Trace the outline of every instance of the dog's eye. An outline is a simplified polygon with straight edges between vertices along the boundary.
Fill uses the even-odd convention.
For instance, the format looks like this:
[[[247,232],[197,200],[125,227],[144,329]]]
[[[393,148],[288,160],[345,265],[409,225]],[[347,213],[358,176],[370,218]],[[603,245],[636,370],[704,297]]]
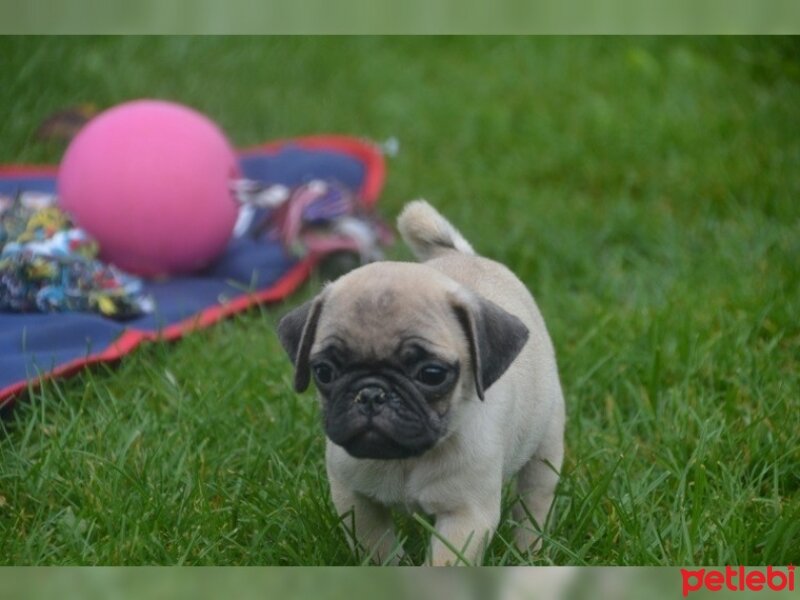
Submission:
[[[445,382],[447,375],[447,370],[441,366],[433,365],[428,365],[419,370],[416,377],[418,381],[428,386],[438,386]]]
[[[324,385],[331,383],[334,378],[334,372],[333,368],[330,364],[322,362],[313,366],[314,375],[317,382]]]

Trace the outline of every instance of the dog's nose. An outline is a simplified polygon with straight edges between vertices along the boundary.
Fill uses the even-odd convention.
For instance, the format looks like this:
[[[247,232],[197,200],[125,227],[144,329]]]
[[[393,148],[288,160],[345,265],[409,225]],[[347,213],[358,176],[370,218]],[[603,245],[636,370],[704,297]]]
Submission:
[[[361,411],[371,414],[379,411],[381,407],[387,399],[387,392],[382,387],[374,385],[369,385],[360,389],[357,393],[354,400],[356,404],[358,404]]]

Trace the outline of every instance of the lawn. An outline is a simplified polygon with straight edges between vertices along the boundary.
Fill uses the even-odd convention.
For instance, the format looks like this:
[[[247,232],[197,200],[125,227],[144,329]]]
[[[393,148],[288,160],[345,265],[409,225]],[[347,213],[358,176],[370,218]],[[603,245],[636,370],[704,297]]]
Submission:
[[[392,160],[379,211],[392,220],[407,199],[424,195],[450,218],[481,253],[508,264],[535,294],[554,339],[568,408],[567,453],[549,535],[539,556],[522,556],[510,546],[510,525],[503,524],[487,555],[486,564],[627,565],[800,564],[800,46],[796,39],[702,38],[0,38],[0,162],[58,162],[64,146],[36,141],[32,132],[53,111],[85,101],[104,107],[139,96],[167,98],[190,104],[217,120],[238,146],[286,136],[334,132],[382,140],[396,135],[402,148]],[[299,396],[291,390],[292,372],[273,331],[278,316],[320,287],[317,277],[286,305],[262,307],[171,344],[150,344],[114,366],[100,366],[69,380],[48,383],[18,403],[0,424],[0,560],[4,564],[202,564],[343,565],[362,561],[349,553],[329,499],[323,464],[324,440],[313,390]],[[398,521],[412,563],[423,559],[424,528],[410,516]],[[407,260],[411,253],[398,246],[389,255]]]

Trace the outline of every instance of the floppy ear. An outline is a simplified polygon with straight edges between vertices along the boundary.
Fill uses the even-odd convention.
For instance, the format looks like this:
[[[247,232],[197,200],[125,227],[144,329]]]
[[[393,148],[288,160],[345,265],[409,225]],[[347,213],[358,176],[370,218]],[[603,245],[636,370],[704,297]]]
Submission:
[[[484,400],[484,391],[500,378],[521,351],[529,337],[529,330],[521,320],[493,302],[473,294],[466,297],[459,296],[453,299],[453,307],[466,336],[469,346],[476,391],[480,399]]]
[[[301,392],[306,390],[310,381],[309,358],[310,350],[313,344],[319,319],[324,301],[324,293],[320,293],[316,298],[301,305],[285,315],[278,323],[277,332],[281,343],[295,367],[294,387],[296,391]]]

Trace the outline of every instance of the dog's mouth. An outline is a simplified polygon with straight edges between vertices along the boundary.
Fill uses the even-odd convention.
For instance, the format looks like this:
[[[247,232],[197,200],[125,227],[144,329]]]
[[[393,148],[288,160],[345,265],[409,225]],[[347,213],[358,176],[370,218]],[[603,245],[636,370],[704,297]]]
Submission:
[[[352,456],[358,458],[385,459],[401,459],[419,456],[434,446],[438,437],[437,432],[418,423],[414,424],[404,423],[381,414],[370,416],[360,414],[355,416],[351,413],[343,419],[326,419],[326,432],[331,441],[342,447]]]
[[[400,443],[376,427],[366,427],[343,443],[339,444],[351,455],[356,458],[381,459],[400,459],[409,458],[420,455],[430,448],[432,444],[415,445],[411,446]]]

